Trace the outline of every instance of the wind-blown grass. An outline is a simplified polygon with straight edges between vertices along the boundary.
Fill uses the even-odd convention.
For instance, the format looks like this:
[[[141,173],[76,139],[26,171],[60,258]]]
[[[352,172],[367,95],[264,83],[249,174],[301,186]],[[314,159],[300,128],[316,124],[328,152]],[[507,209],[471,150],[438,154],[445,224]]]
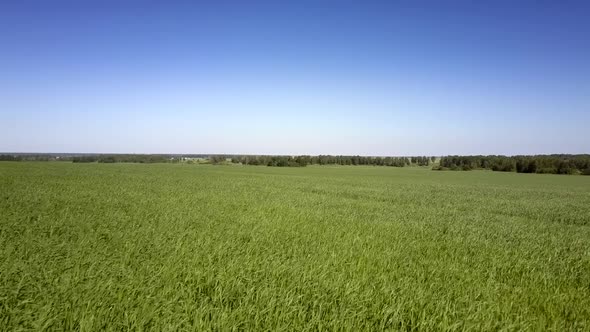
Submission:
[[[275,168],[244,166],[34,163],[0,163],[0,329],[5,330],[140,330],[286,330],[590,330],[590,177],[486,172],[433,172],[418,168],[340,167]]]

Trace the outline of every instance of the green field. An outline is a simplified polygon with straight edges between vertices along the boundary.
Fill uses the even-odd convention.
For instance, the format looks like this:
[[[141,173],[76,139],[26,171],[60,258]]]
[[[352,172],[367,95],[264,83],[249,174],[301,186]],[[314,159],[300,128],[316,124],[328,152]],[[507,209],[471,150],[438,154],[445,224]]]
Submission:
[[[303,168],[154,164],[95,164],[0,162],[0,330],[11,330],[226,330],[311,331],[322,330],[590,330],[590,177],[506,173],[483,171],[461,172],[437,172],[422,168],[309,166]]]

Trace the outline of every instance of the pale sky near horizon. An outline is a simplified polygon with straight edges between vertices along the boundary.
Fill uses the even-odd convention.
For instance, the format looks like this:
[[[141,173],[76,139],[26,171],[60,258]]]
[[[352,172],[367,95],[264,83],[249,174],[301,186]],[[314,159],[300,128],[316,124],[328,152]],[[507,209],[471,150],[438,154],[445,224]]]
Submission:
[[[16,1],[0,5],[0,152],[173,153],[407,155],[590,153],[590,2],[511,1],[471,2],[407,1],[214,1],[209,3],[178,1],[155,2],[117,1]]]

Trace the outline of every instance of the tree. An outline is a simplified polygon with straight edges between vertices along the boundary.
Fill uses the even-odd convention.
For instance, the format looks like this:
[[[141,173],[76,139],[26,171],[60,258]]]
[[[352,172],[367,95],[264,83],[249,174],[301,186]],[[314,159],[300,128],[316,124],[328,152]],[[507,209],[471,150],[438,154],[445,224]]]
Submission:
[[[209,157],[211,164],[220,164],[226,162],[226,160],[225,156],[219,155],[213,155]]]

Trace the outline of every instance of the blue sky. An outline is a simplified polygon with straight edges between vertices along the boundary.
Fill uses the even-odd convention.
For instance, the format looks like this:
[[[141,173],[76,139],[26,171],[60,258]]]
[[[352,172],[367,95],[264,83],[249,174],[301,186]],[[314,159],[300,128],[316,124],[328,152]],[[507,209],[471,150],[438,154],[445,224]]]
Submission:
[[[590,6],[588,2],[458,1],[317,1],[182,1],[68,1],[3,1],[0,5],[0,152],[19,152],[310,154],[409,155],[590,153]]]

